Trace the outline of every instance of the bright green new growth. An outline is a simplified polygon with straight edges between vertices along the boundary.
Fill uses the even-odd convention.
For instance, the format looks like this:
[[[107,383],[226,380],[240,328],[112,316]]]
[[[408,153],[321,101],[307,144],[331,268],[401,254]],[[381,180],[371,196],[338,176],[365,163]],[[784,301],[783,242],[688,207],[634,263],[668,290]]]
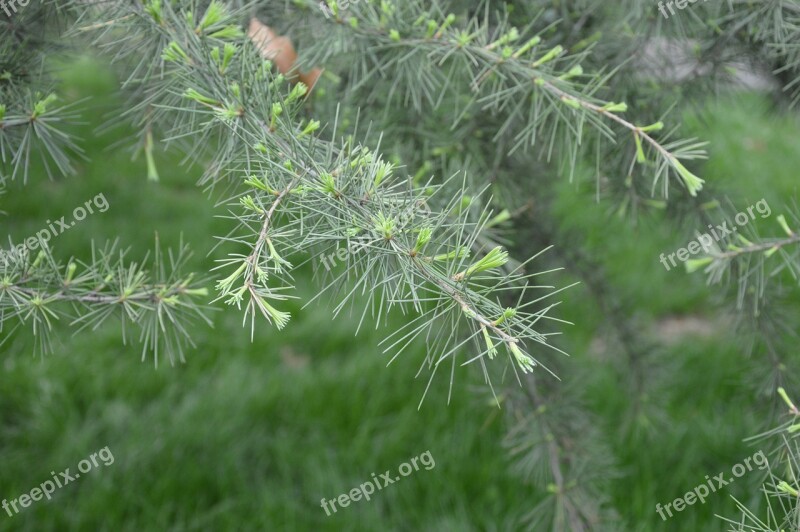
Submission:
[[[462,272],[459,273],[454,276],[455,281],[461,281],[471,276],[476,273],[484,272],[493,269],[498,268],[504,265],[508,262],[508,253],[500,247],[496,247],[489,252],[485,256]]]

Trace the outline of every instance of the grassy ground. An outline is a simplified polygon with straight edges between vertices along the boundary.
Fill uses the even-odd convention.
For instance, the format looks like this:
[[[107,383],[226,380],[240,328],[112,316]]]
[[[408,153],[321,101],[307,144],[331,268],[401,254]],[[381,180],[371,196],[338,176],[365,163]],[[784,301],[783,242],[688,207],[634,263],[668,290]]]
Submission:
[[[227,308],[214,314],[214,329],[197,331],[197,345],[184,365],[142,363],[137,347],[121,345],[119,332],[111,326],[95,334],[64,338],[52,357],[32,358],[30,338],[23,335],[0,348],[0,497],[15,498],[68,467],[108,445],[115,463],[99,467],[13,517],[0,513],[0,530],[509,530],[513,519],[535,505],[529,489],[509,472],[507,453],[499,446],[505,429],[495,409],[477,400],[469,376],[459,380],[447,407],[447,385],[433,386],[422,409],[416,410],[426,380],[413,378],[424,353],[420,348],[410,350],[389,368],[378,344],[383,333],[366,329],[355,338],[356,321],[345,316],[332,322],[326,307],[295,308],[292,325],[280,334],[268,326],[259,327],[251,344],[238,312]],[[678,315],[713,323],[708,336],[681,335],[659,349],[659,360],[678,367],[686,378],[673,388],[655,390],[651,400],[663,415],[658,418],[645,411],[636,421],[652,429],[636,439],[619,430],[629,401],[618,374],[594,345],[604,337],[601,312],[587,304],[580,287],[569,292],[560,315],[577,323],[564,337],[575,367],[590,368],[596,375],[588,394],[614,442],[623,475],[613,484],[613,499],[633,530],[723,530],[713,513],[733,514],[729,493],[747,498],[757,484],[756,472],[662,524],[654,504],[668,502],[758,451],[741,440],[763,428],[756,397],[739,383],[752,367],[726,329],[714,324],[715,307],[701,278],[662,269],[657,255],[686,244],[689,235],[676,235],[654,223],[636,228],[613,218],[596,231],[606,207],[591,205],[592,192],[565,183],[561,211],[565,221],[591,233],[588,245],[599,255],[621,294],[640,303],[641,322],[657,331],[667,317]],[[114,145],[128,133],[123,129],[97,135],[95,121],[78,128],[89,157],[75,177],[50,183],[38,177],[24,190],[14,186],[1,206],[9,215],[2,223],[16,239],[36,233],[48,218],[57,217],[102,192],[111,204],[108,212],[94,215],[52,242],[59,256],[84,255],[90,240],[120,239],[136,258],[151,249],[156,230],[163,245],[178,245],[181,234],[197,253],[190,266],[201,271],[213,265],[208,236],[227,233],[228,224],[194,183],[196,173],[167,157],[160,157],[161,184],[147,183],[143,160],[130,163],[130,154]],[[735,106],[719,105],[689,119],[689,127],[713,142],[716,158],[705,171],[708,180],[733,181],[743,198],[761,199],[768,183],[770,203],[793,193],[800,159],[795,122],[768,116],[761,99],[750,95]],[[319,499],[330,499],[429,450],[437,465],[410,475],[366,501],[359,501],[327,518]],[[114,78],[88,60],[65,70],[66,92],[73,99],[85,97],[99,111],[117,108]],[[300,281],[301,294],[314,294],[310,283]]]

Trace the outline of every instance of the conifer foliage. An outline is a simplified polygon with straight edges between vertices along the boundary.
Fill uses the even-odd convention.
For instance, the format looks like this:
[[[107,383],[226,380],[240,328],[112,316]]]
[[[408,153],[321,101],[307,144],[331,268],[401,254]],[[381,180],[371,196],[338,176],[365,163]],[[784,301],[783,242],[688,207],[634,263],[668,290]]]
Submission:
[[[67,179],[83,156],[80,141],[68,133],[88,106],[63,104],[49,58],[88,49],[115,64],[128,105],[122,118],[137,127],[136,146],[146,155],[148,180],[160,181],[154,150],[172,150],[203,166],[198,180],[232,223],[228,234],[216,236],[228,256],[211,272],[182,272],[189,249],[156,250],[143,260],[132,260],[119,243],[95,244],[88,262],[60,256],[57,244],[38,238],[26,245],[12,241],[0,262],[0,324],[5,332],[30,327],[44,352],[68,327],[87,335],[108,319],[119,321],[127,338],[141,342],[144,358],[183,360],[195,328],[209,325],[207,310],[224,303],[239,308],[251,336],[262,326],[291,327],[285,301],[293,297],[297,271],[310,266],[319,285],[318,303],[329,306],[332,317],[346,310],[358,315],[362,326],[387,326],[382,349],[393,358],[414,342],[426,342],[428,385],[454,385],[460,366],[477,367],[509,420],[508,452],[533,485],[545,476],[548,497],[528,515],[527,525],[586,531],[619,523],[602,487],[614,470],[611,447],[582,407],[580,389],[565,395],[558,380],[564,356],[556,338],[570,329],[557,312],[557,297],[570,297],[569,286],[552,286],[551,273],[564,267],[589,287],[619,339],[636,412],[642,406],[651,377],[647,343],[634,324],[632,304],[608,289],[608,279],[552,217],[555,182],[593,174],[599,196],[632,223],[653,211],[666,211],[674,225],[693,224],[700,230],[727,217],[724,184],[707,184],[701,176],[707,143],[682,134],[675,103],[690,103],[695,92],[728,84],[734,60],[760,66],[777,85],[776,99],[789,108],[800,95],[799,6],[795,1],[700,2],[666,20],[650,2],[408,0],[254,2],[174,0],[106,1],[32,0],[0,15],[0,186],[16,181],[35,188],[44,179]],[[796,287],[800,264],[800,216],[791,204],[782,207],[776,234],[725,236],[686,266],[722,289],[753,349],[768,360],[767,392],[792,380],[785,349],[793,341],[773,301]],[[678,48],[692,57],[686,76],[647,74]],[[396,330],[385,324],[391,311],[410,317]]]

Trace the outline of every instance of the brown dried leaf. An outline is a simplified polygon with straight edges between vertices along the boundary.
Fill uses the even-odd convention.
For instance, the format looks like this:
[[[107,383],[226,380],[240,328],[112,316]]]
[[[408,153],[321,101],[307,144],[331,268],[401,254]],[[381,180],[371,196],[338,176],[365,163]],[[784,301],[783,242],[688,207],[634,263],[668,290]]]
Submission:
[[[291,41],[288,37],[278,35],[268,26],[264,24],[254,17],[249,21],[248,36],[260,52],[263,57],[273,62],[279,71],[292,81],[301,81],[311,89],[317,82],[322,72],[318,67],[306,73],[299,73],[295,67],[297,53]]]

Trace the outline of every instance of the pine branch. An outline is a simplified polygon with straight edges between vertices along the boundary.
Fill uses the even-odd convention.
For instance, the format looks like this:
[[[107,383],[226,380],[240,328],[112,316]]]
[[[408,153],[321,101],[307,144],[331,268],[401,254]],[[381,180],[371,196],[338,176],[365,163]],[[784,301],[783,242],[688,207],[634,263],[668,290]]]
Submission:
[[[28,96],[27,112],[9,113],[7,106],[0,102],[0,183],[7,178],[13,179],[20,176],[27,184],[31,159],[35,152],[39,154],[48,175],[52,179],[55,175],[49,164],[54,164],[59,173],[63,175],[73,173],[74,169],[71,162],[72,157],[79,156],[83,153],[70,134],[64,131],[63,126],[76,120],[74,106],[56,104],[57,98],[54,92],[44,97],[39,92]]]
[[[392,306],[415,311],[422,318],[408,334],[390,342],[394,345],[408,337],[427,337],[432,351],[441,355],[426,362],[435,370],[448,357],[454,362],[459,347],[470,341],[478,347],[478,355],[465,363],[496,353],[495,343],[506,348],[510,363],[527,373],[540,363],[523,350],[535,344],[553,348],[534,327],[551,307],[531,313],[521,307],[509,312],[493,300],[495,294],[510,291],[525,292],[531,275],[519,270],[506,275],[498,269],[508,261],[506,253],[493,250],[470,264],[467,257],[489,217],[487,213],[475,224],[455,209],[465,200],[463,192],[440,203],[448,207],[421,217],[405,217],[404,210],[410,206],[439,203],[442,185],[415,188],[392,174],[392,166],[368,149],[346,143],[341,147],[314,134],[321,124],[313,120],[299,127],[295,119],[308,87],[299,82],[286,93],[284,75],[270,73],[271,63],[262,60],[234,23],[235,14],[216,1],[201,16],[186,6],[151,2],[142,8],[115,5],[106,17],[119,23],[100,27],[127,35],[124,41],[166,43],[160,53],[168,67],[162,71],[150,68],[144,82],[153,122],[172,125],[171,138],[191,138],[195,147],[214,134],[225,150],[215,152],[215,164],[225,175],[238,176],[239,192],[230,200],[241,212],[233,214],[243,235],[223,239],[249,248],[247,254],[231,254],[220,267],[234,270],[217,284],[220,298],[239,306],[246,296],[245,319],[250,319],[252,334],[256,309],[281,329],[290,317],[273,306],[293,284],[289,259],[298,254],[312,257],[359,234],[369,239],[369,252],[362,257],[351,256],[343,276],[326,284],[320,293],[333,290],[354,273],[355,283],[333,313],[338,313],[360,290],[370,289],[379,300],[372,317],[379,321]],[[203,22],[213,10],[213,21],[207,28]],[[101,35],[98,45],[108,45]]]
[[[156,366],[163,351],[173,364],[177,358],[183,361],[183,345],[193,345],[187,325],[198,319],[210,325],[202,308],[191,300],[208,294],[191,276],[180,276],[180,270],[188,257],[188,250],[183,246],[177,254],[169,253],[169,270],[157,246],[151,268],[146,267],[147,259],[141,264],[125,262],[125,253],[112,244],[100,249],[93,249],[91,263],[71,260],[65,266],[56,262],[47,246],[42,242],[42,248],[33,259],[28,252],[5,254],[0,262],[0,329],[23,325],[30,327],[36,337],[39,350],[45,353],[51,349],[51,336],[56,322],[64,320],[78,331],[99,328],[108,318],[115,317],[121,321],[125,342],[131,327],[139,330],[139,340],[143,345],[142,358],[150,351],[154,353]]]
[[[688,170],[682,161],[704,157],[703,144],[691,140],[666,143],[655,138],[651,133],[663,129],[661,121],[640,127],[618,115],[628,109],[626,104],[601,100],[594,96],[608,77],[585,74],[580,64],[588,55],[584,52],[569,56],[559,44],[542,51],[542,34],[524,37],[517,28],[504,24],[495,27],[470,21],[464,29],[455,27],[457,16],[450,14],[441,21],[419,2],[411,2],[400,7],[386,1],[380,7],[365,2],[349,10],[346,18],[338,14],[335,1],[328,3],[334,15],[327,21],[338,26],[336,47],[328,41],[309,52],[309,63],[324,64],[339,54],[355,57],[347,61],[355,67],[352,77],[360,87],[367,85],[371,78],[391,78],[394,92],[406,90],[417,109],[422,110],[422,94],[433,107],[456,97],[458,89],[467,90],[473,100],[457,113],[453,128],[467,115],[489,111],[504,113],[505,121],[499,132],[516,129],[514,150],[527,145],[535,146],[543,139],[540,150],[549,158],[553,153],[558,132],[562,130],[560,150],[566,153],[572,171],[585,135],[585,124],[599,137],[615,143],[618,135],[606,124],[612,122],[633,136],[635,150],[631,150],[631,163],[646,164],[652,156],[655,160],[653,187],[663,178],[666,196],[670,172],[694,195],[702,188],[703,181]],[[406,67],[412,60],[423,65],[412,69]],[[651,149],[643,150],[642,141]]]
[[[790,393],[779,386],[777,393],[786,407],[788,419],[776,427],[749,439],[758,442],[762,449],[768,445],[772,447],[768,453],[769,458],[761,465],[766,466],[766,476],[758,490],[762,495],[765,510],[753,509],[751,505],[734,498],[739,516],[735,519],[722,516],[716,516],[726,522],[730,530],[736,532],[767,532],[797,529],[800,525],[800,513],[798,484],[800,467],[800,447],[797,442],[800,413],[790,397]],[[763,459],[768,458],[762,451]]]
[[[511,427],[504,443],[515,463],[515,470],[539,489],[545,488],[546,493],[525,517],[525,526],[540,531],[547,527],[554,531],[569,530],[594,530],[619,529],[621,525],[618,515],[608,509],[606,484],[615,476],[612,464],[607,457],[608,451],[601,443],[602,437],[592,416],[575,398],[581,392],[558,393],[554,390],[543,392],[534,375],[527,375],[521,387],[508,388],[505,409]]]

